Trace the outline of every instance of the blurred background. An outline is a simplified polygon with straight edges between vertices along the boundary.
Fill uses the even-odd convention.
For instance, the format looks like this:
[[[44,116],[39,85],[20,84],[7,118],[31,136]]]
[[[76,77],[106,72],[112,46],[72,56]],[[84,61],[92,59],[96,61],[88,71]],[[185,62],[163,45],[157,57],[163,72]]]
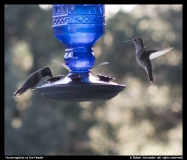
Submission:
[[[4,5],[5,19],[5,24],[4,28],[5,34],[4,74],[5,80],[5,105],[4,116],[5,131],[4,151],[5,155],[179,155],[183,154],[182,142],[183,140],[182,131],[183,127],[182,122],[182,31],[182,5],[105,5],[106,24],[104,36],[100,38],[93,48],[96,58],[95,65],[105,61],[110,61],[109,65],[103,66],[92,70],[92,76],[99,73],[110,76],[115,78],[114,82],[126,85],[126,88],[115,97],[107,101],[81,102],[65,102],[51,101],[34,92],[29,90],[19,98],[12,98],[13,94],[31,73],[47,65],[51,68],[53,75],[66,75],[68,71],[51,60],[59,60],[63,62],[63,58],[65,51],[64,45],[53,36],[52,23],[52,5]],[[119,44],[123,41],[132,39],[140,35],[144,40],[146,46],[151,45],[149,49],[163,49],[169,47],[175,47],[172,51],[162,56],[152,60],[153,74],[154,83],[150,83],[147,74],[137,63],[135,57],[135,48],[133,43],[129,43]],[[46,83],[45,78],[37,85],[40,86]]]

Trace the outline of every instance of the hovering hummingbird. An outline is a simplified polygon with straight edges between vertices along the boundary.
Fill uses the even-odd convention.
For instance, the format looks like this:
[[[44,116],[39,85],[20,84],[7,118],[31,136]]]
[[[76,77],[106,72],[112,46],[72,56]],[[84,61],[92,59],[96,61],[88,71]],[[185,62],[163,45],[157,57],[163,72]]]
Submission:
[[[142,38],[141,37],[137,37],[132,40],[124,41],[120,43],[129,42],[133,42],[135,44],[136,52],[136,59],[140,66],[144,68],[148,75],[151,82],[153,82],[152,71],[151,61],[149,61],[164,54],[168,52],[173,49],[173,47],[161,50],[148,50],[146,49],[150,46],[146,47],[144,46],[144,42]]]
[[[21,95],[29,89],[34,89],[37,84],[39,83],[42,78],[43,77],[48,76],[53,77],[52,74],[51,70],[50,68],[46,66],[46,67],[43,68],[31,74],[24,82],[20,88],[21,89],[19,89],[14,93],[13,97],[16,96],[17,96],[17,97]]]

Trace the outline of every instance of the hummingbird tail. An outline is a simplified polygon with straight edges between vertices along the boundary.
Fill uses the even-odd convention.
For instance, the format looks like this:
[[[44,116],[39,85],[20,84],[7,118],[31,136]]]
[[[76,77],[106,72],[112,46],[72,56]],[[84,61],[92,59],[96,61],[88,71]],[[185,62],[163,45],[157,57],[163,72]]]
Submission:
[[[13,97],[18,96],[19,96],[19,93],[20,89],[14,93]]]
[[[148,69],[147,72],[148,70],[148,75],[151,82],[153,83],[153,82],[152,69],[151,71],[149,67]]]
[[[152,76],[150,77],[149,75],[149,78],[151,82],[152,84],[153,82],[153,77]]]
[[[147,73],[149,78],[151,82],[153,82],[152,69],[151,62],[150,61],[146,62],[149,64],[145,67],[144,68]]]
[[[26,93],[26,90],[22,88],[21,88],[15,92],[13,96],[14,98],[15,96],[18,97],[24,93],[25,91]]]

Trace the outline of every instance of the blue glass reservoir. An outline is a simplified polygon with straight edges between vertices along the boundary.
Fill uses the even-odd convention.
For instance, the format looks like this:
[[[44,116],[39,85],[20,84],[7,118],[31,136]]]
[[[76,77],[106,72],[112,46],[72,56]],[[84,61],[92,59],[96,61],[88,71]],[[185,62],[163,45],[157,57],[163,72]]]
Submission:
[[[105,27],[104,6],[103,4],[53,4],[53,26],[54,36],[63,43],[66,47],[64,58],[65,64],[71,69],[70,73],[86,73],[90,72],[90,68],[94,65],[95,59],[94,53],[92,47],[101,36],[103,36]]]

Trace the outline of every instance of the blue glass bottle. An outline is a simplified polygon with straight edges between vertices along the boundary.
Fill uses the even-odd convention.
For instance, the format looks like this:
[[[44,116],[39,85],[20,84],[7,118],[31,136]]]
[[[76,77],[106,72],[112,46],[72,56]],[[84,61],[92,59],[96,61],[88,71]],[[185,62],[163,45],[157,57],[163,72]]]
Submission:
[[[95,59],[94,53],[92,47],[96,42],[104,33],[105,25],[104,8],[104,4],[53,4],[53,29],[55,37],[61,41],[66,47],[64,58],[65,64],[71,69],[70,73],[78,73],[78,74],[90,72],[90,68],[94,65]]]

